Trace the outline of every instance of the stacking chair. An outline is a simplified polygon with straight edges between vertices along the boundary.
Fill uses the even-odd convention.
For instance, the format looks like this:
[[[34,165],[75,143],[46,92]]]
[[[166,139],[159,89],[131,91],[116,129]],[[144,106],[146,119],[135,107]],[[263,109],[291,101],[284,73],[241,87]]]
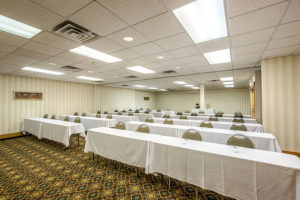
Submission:
[[[126,111],[127,110],[123,110],[121,111],[125,113]]]
[[[118,112],[117,115],[122,115],[122,112]]]
[[[105,117],[108,119],[112,119],[112,115],[110,114]]]
[[[182,115],[184,113],[181,112],[177,112],[177,115]]]
[[[178,118],[180,119],[184,119],[187,120],[187,116],[186,115],[182,115]]]
[[[240,112],[235,112],[234,114],[234,118],[243,118],[243,114]]]
[[[232,122],[243,123],[244,123],[244,119],[242,118],[234,118]]]
[[[79,148],[80,144],[80,137],[79,139],[80,134],[78,133],[76,134],[75,135],[77,139],[78,145]],[[81,123],[81,121],[80,117],[76,117],[74,121],[74,123]]]
[[[101,114],[101,111],[97,111],[97,114]]]
[[[136,130],[136,132],[146,133],[150,133],[150,131],[148,125],[145,124],[141,124],[141,126],[140,124]]]
[[[215,114],[215,117],[223,117],[223,112],[219,112]]]
[[[194,140],[201,141],[202,139],[200,134],[197,130],[193,129],[188,129],[188,130],[184,132],[183,137],[185,139]]]
[[[96,114],[96,118],[101,118],[101,114]]]
[[[165,114],[164,113],[163,118],[170,118],[170,115],[169,114]]]
[[[114,112],[118,112],[118,109],[115,109]]]
[[[108,111],[104,111],[103,115],[104,114],[108,114]]]
[[[157,112],[161,112],[161,109],[157,109]]]
[[[134,116],[132,112],[130,112],[129,111],[128,116]]]
[[[147,109],[144,113],[148,114],[149,112]]]
[[[197,113],[193,112],[192,114],[191,112],[191,116],[197,116]]]
[[[154,123],[154,121],[152,117],[147,117],[145,121],[146,122],[150,123]]]
[[[78,112],[76,112],[75,111],[74,116],[78,116]]]
[[[130,113],[132,110],[133,109],[129,109]]]
[[[76,117],[74,121],[76,123],[81,123],[81,121],[80,117]]]
[[[56,115],[54,113],[51,117],[51,119],[55,120],[56,119]]]
[[[137,109],[136,108],[135,113],[139,113],[139,110]]]
[[[65,116],[64,121],[70,122],[69,121],[69,116]]]
[[[86,115],[85,111],[83,114],[82,112],[82,116],[85,117]]]
[[[48,118],[48,114],[46,114],[42,117],[46,119]]]
[[[230,130],[243,131],[247,131],[247,127],[243,124],[238,124],[234,123],[231,127]]]
[[[207,120],[210,121],[219,121],[217,117],[211,117]]]
[[[209,128],[213,128],[213,124],[212,126],[211,122],[207,121],[204,121],[200,123],[200,127]]]
[[[118,122],[115,126],[114,128],[124,130],[126,130],[125,123],[123,122]]]
[[[236,134],[232,136],[227,140],[227,145],[238,146],[248,148],[254,148],[254,145],[252,141],[247,136],[240,134]]]
[[[172,119],[166,118],[163,123],[164,124],[168,124],[173,125],[174,124]]]

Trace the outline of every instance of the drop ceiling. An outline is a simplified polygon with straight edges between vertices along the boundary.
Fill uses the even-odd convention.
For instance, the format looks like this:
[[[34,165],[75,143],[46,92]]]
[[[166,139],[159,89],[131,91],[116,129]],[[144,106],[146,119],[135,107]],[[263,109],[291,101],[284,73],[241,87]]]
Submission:
[[[234,76],[235,87],[247,87],[249,79],[255,70],[258,70],[262,59],[279,56],[300,54],[300,0],[224,0],[227,18],[228,37],[206,42],[195,44],[171,11],[192,1],[193,0],[129,0],[125,1],[103,0],[62,0],[58,1],[46,0],[0,0],[0,14],[40,29],[43,31],[31,39],[24,38],[0,31],[0,73],[76,82],[99,84],[89,81],[79,79],[75,76],[88,76],[103,79],[103,84],[116,87],[126,84],[128,88],[136,84],[172,90],[189,89],[176,84],[172,81],[183,81],[196,86],[204,82],[208,88],[225,88],[220,81],[213,81],[225,76]],[[123,61],[110,64],[96,60],[70,52],[69,50],[83,45],[53,33],[52,28],[65,20],[69,20],[99,35],[100,37],[84,45],[122,59]],[[204,57],[202,53],[230,48],[232,63],[210,65]],[[66,74],[60,76],[48,75],[20,70],[26,66],[64,72]],[[142,74],[128,70],[127,67],[138,65],[156,71],[154,74]],[[70,65],[82,69],[78,72],[64,71],[59,68],[66,65]],[[122,39],[127,35],[135,39],[131,42],[127,42]],[[161,74],[161,71],[174,70],[175,74]],[[137,76],[137,78],[125,78],[128,76]],[[157,59],[161,55],[164,59]]]

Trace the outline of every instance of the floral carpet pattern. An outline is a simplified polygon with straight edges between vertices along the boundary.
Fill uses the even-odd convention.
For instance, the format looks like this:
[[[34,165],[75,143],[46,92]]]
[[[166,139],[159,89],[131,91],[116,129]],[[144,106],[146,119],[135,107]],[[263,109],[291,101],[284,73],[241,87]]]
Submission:
[[[84,143],[84,138],[80,138],[80,147],[77,147],[76,138],[72,138],[71,146],[65,150],[63,145],[49,140],[39,140],[33,136],[27,136],[6,140],[0,140],[0,200],[15,199],[41,199],[45,200],[50,199],[60,200],[75,199],[79,200],[86,199],[136,200],[147,199],[166,199],[189,200],[196,199],[195,190],[195,186],[175,180],[171,180],[171,190],[168,189],[168,178],[160,176],[147,175],[140,169],[137,177],[136,168],[115,162],[101,157],[96,156],[94,161],[92,154],[83,153]],[[225,197],[215,192],[198,188],[198,200],[232,200],[232,198]]]

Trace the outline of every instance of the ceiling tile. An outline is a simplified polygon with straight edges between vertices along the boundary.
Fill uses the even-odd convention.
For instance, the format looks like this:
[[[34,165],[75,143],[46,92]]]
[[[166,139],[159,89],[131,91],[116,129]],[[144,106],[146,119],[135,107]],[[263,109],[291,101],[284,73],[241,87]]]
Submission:
[[[105,38],[100,38],[100,39],[93,41],[89,43],[87,43],[84,45],[89,47],[105,53],[110,53],[116,51],[118,51],[125,48],[117,43]]]
[[[5,58],[0,60],[0,62],[4,63],[17,65],[22,67],[28,65],[29,65],[38,61],[37,59],[21,56],[13,54],[11,54],[5,57]]]
[[[229,25],[230,35],[234,35],[244,33],[274,26],[278,24],[286,8],[287,8],[288,2],[283,2],[283,3],[272,6],[259,10],[240,16],[233,18],[232,17],[229,21]]]
[[[300,44],[300,35],[295,35],[297,36],[293,36],[280,39],[272,40],[270,42],[267,48],[268,49],[280,48],[282,47],[293,46],[299,44]]]
[[[0,43],[0,51],[4,53],[4,52],[7,53],[13,52],[13,51],[17,49],[17,47],[12,45]]]
[[[51,55],[38,52],[39,51],[34,51],[22,48],[19,49],[14,52],[15,56],[16,55],[22,56],[35,59],[38,60],[42,60],[48,58],[52,57],[51,56]]]
[[[299,48],[292,54],[295,55],[300,54],[300,45]]]
[[[179,58],[178,60],[182,63],[184,64],[187,63],[193,63],[199,61],[203,62],[201,61],[203,61],[207,63],[208,64],[205,58],[202,54],[198,54],[198,55],[191,56]]]
[[[252,53],[241,55],[232,55],[232,58],[233,64],[244,64],[251,63],[259,61],[261,54],[261,52],[257,53]]]
[[[291,36],[300,34],[300,21],[296,21],[296,22],[289,23],[280,25],[277,29],[274,35],[273,34],[273,39],[281,38]],[[300,14],[300,11],[299,12]]]
[[[265,48],[267,44],[266,42],[262,43],[259,43],[251,45],[244,46],[240,47],[232,48],[231,50],[231,54],[235,56],[251,53],[256,53],[254,52],[262,53],[262,52]]]
[[[87,6],[77,12],[70,17],[70,20],[74,21],[76,23],[92,31],[97,33],[102,36],[104,36],[121,29],[127,27],[127,24],[122,21],[98,3],[94,2],[92,2]]]
[[[197,46],[198,50],[202,53],[214,51],[219,50],[226,49],[230,48],[230,44],[229,39],[228,37],[224,38],[223,38],[215,40],[204,42],[197,44]]]
[[[139,57],[139,55],[133,51],[129,49],[123,49],[125,50],[117,51],[111,54],[113,56],[117,57],[121,59],[126,60],[134,58]]]
[[[100,3],[105,7],[128,23],[128,24],[132,25],[145,20],[153,17],[163,13],[167,11],[163,5],[159,0],[151,0],[143,1],[139,0],[121,1],[115,2],[117,1],[105,0],[96,0]]]
[[[161,1],[168,9],[173,10],[183,6],[196,0],[161,0]]]
[[[11,64],[3,63],[0,62],[0,73],[9,73],[15,71],[20,68],[20,66]]]
[[[192,40],[190,38],[186,33],[182,33],[175,35],[165,38],[156,41],[154,42],[165,50],[169,50],[176,49],[188,46],[194,44]]]
[[[6,52],[0,51],[0,59],[4,57],[10,53]],[[0,50],[1,48],[1,43],[0,45]]]
[[[70,61],[77,62],[85,60],[88,60],[89,58],[85,56],[80,55],[72,52],[66,52],[62,53],[57,56],[56,57],[60,59],[68,60]]]
[[[300,46],[300,45],[295,45],[297,46],[292,46],[288,47],[280,48],[268,50],[265,51],[262,57],[263,58],[267,58],[283,56],[289,55],[296,51]]]
[[[136,65],[141,65],[146,64],[154,62],[153,61],[145,56],[146,57],[140,57],[131,59],[128,61]]]
[[[300,8],[300,0],[292,0],[290,5],[282,21],[284,23],[290,22],[298,20],[300,20],[300,16],[299,12]]]
[[[250,63],[242,64],[238,64],[240,63],[233,64],[233,69],[240,69],[247,68],[251,68],[255,67],[257,62],[248,62]]]
[[[182,28],[179,24],[175,16],[169,13],[164,13],[166,14],[163,14],[145,21],[134,26],[134,28],[143,34],[148,38],[152,40],[155,40],[173,35],[184,32]]]
[[[232,63],[227,63],[225,64],[219,64],[211,65],[211,66],[214,70],[215,71],[221,71],[232,70]],[[232,71],[227,72],[218,73],[216,74],[220,77],[232,76]]]
[[[51,55],[55,55],[59,53],[63,52],[63,50],[51,47],[47,45],[33,41],[32,41],[28,43],[21,48],[25,49],[35,51],[46,54]]]
[[[134,51],[140,55],[144,55],[143,56],[156,53],[164,51],[161,48],[155,44],[151,42],[141,45],[130,48],[130,49]]]
[[[194,55],[199,54],[199,51],[196,45],[192,45],[194,46],[190,46],[182,48],[169,51],[168,52],[168,53],[176,58],[187,57],[185,56],[190,56]]]
[[[5,44],[11,45],[17,47],[24,45],[25,43],[29,41],[29,40],[22,37],[17,36],[3,31],[0,31],[0,43]]]
[[[159,52],[161,53],[157,53],[146,56],[146,57],[150,59],[154,62],[160,62],[160,61],[173,59],[175,58],[168,53],[166,52]],[[157,58],[161,56],[164,58]]]

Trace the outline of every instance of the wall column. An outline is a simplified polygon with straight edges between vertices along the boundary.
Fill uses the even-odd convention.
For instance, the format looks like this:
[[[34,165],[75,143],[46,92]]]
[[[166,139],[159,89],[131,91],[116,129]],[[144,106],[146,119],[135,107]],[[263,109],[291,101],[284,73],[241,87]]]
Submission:
[[[203,110],[205,109],[205,85],[206,84],[202,83],[200,85],[200,109]]]

